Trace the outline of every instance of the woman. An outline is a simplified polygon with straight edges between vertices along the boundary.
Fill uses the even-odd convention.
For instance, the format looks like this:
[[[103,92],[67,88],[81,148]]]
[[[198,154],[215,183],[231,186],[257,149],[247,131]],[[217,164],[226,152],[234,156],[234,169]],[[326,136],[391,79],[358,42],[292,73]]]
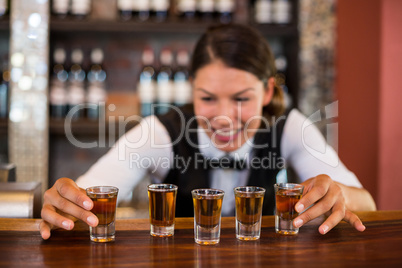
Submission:
[[[120,188],[120,197],[125,198],[147,172],[155,182],[173,183],[179,186],[176,211],[176,216],[192,216],[192,203],[190,193],[192,189],[204,187],[219,188],[225,191],[222,215],[234,215],[233,187],[243,185],[255,185],[267,188],[264,204],[264,214],[272,214],[274,207],[273,185],[280,170],[286,166],[292,166],[305,186],[304,195],[296,205],[296,210],[303,213],[294,220],[296,228],[323,214],[330,215],[318,229],[324,235],[342,220],[346,220],[358,230],[363,231],[365,227],[357,216],[350,211],[375,210],[375,204],[371,196],[361,185],[357,178],[339,161],[337,154],[330,148],[325,155],[325,159],[318,159],[306,150],[303,138],[316,144],[325,144],[325,140],[316,128],[310,126],[307,132],[302,130],[307,119],[294,109],[284,114],[283,93],[275,83],[275,69],[273,56],[264,38],[252,28],[238,25],[228,25],[210,28],[200,39],[193,54],[191,69],[194,105],[180,109],[172,109],[167,115],[147,117],[136,127],[124,135],[110,151],[76,182],[66,178],[59,179],[52,188],[45,192],[40,231],[44,240],[50,238],[50,229],[57,226],[71,231],[77,218],[95,227],[99,220],[90,212],[93,202],[87,197],[83,188],[93,185],[114,185]],[[334,160],[340,163],[335,168],[327,163]]]

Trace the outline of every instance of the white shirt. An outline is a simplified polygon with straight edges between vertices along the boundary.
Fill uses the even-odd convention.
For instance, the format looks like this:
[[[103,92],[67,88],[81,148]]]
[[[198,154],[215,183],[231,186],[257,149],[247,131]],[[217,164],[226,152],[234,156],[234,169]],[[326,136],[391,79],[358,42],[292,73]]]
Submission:
[[[143,119],[140,124],[129,131],[119,139],[117,143],[84,174],[77,179],[77,185],[83,188],[95,185],[113,185],[119,188],[119,201],[129,197],[132,190],[146,174],[149,174],[154,182],[163,182],[171,167],[178,164],[182,165],[186,163],[174,158],[171,139],[166,129],[156,116],[150,116]],[[319,130],[303,115],[294,108],[289,114],[283,130],[281,142],[281,156],[287,166],[291,166],[296,172],[301,182],[321,174],[327,174],[334,180],[349,186],[362,187],[355,174],[348,170],[340,160],[334,149],[328,145]],[[228,215],[233,209],[235,205],[233,187],[246,185],[249,172],[249,169],[240,170],[224,169],[213,169],[210,173],[211,179],[210,183],[211,187],[225,191],[224,201],[222,207],[222,216]],[[197,132],[201,153],[208,158],[219,158],[227,154],[212,145],[211,141],[203,129],[199,128]],[[228,153],[233,157],[242,158],[252,157],[251,153],[253,138],[236,151]],[[282,181],[279,175],[276,181]]]

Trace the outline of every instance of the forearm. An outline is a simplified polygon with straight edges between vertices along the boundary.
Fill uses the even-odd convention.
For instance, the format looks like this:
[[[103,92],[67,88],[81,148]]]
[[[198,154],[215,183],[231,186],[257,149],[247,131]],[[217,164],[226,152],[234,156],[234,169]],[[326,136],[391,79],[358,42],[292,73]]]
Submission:
[[[343,184],[337,182],[337,183],[341,188],[344,194],[346,206],[350,211],[372,211],[376,210],[376,205],[371,195],[366,189],[347,186]]]

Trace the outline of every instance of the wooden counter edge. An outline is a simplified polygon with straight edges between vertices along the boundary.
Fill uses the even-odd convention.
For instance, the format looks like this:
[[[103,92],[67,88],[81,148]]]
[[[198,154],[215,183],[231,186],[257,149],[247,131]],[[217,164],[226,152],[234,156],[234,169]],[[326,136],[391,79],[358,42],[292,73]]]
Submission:
[[[0,231],[38,231],[39,234],[39,225],[42,219],[27,219],[5,218],[0,218]],[[357,212],[356,214],[360,217],[363,222],[379,221],[402,220],[402,210],[400,211],[379,211]],[[149,219],[122,219],[116,221],[116,230],[149,230]],[[193,218],[176,218],[176,228],[185,229],[193,229]],[[234,228],[235,224],[234,217],[222,217],[222,228]],[[274,216],[263,216],[262,227],[274,227]],[[77,221],[74,230],[84,230],[88,228],[87,225],[80,221]]]

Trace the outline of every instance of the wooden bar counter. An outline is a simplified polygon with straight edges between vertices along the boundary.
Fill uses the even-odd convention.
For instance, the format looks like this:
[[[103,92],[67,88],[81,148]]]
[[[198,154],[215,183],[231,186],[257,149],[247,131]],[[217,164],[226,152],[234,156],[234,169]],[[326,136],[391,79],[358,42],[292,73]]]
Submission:
[[[90,241],[88,227],[79,221],[73,231],[54,230],[50,239],[45,241],[40,237],[38,229],[40,219],[0,219],[0,267],[167,267],[281,267],[361,267],[402,267],[402,211],[358,212],[367,229],[361,233],[353,229],[349,224],[342,222],[326,235],[319,234],[317,230],[319,222],[315,221],[301,228],[297,236],[281,236],[274,232],[274,216],[263,216],[261,239],[256,241],[238,241],[235,237],[235,221],[233,217],[222,218],[221,242],[214,246],[201,246],[194,243],[193,228],[193,218],[176,218],[175,236],[171,238],[155,238],[150,236],[148,219],[116,220],[116,241],[109,243],[95,243]]]

